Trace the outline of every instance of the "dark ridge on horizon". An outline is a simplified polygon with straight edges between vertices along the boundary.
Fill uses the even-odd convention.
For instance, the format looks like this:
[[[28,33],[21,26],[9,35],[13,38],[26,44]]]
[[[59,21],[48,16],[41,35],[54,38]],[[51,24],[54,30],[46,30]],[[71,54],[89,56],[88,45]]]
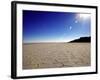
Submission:
[[[69,42],[69,43],[74,42],[91,42],[91,37],[80,37],[80,38],[70,41]]]

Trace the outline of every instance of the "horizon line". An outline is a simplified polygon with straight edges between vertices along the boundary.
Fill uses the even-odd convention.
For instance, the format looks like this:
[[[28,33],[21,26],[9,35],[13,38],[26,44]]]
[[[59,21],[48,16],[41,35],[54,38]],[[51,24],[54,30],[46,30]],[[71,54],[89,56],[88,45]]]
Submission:
[[[24,41],[21,43],[67,43],[77,39],[83,38],[81,37],[78,38],[66,41],[35,41],[31,42],[33,41],[29,42],[24,42]],[[84,36],[87,37],[92,37],[90,36]]]

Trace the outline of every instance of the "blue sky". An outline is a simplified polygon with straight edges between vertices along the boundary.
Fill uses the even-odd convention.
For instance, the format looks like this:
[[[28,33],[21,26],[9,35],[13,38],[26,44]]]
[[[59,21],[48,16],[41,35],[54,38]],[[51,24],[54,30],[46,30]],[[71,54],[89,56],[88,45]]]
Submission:
[[[53,12],[41,11],[37,11],[23,10],[23,42],[26,43],[43,42],[67,42],[77,38],[82,37],[90,36],[91,25],[90,25],[91,23],[90,14],[84,13],[79,13],[63,12]]]

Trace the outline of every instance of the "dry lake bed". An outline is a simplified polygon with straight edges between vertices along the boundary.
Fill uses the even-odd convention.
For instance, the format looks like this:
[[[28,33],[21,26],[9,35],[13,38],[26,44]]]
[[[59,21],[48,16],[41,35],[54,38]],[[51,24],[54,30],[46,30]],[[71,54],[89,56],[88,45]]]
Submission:
[[[85,66],[89,66],[91,65],[90,61],[91,63],[90,55],[91,57],[90,50],[91,52],[90,47],[90,43],[23,43],[23,69],[32,69],[47,68],[54,68],[69,67],[76,67]]]

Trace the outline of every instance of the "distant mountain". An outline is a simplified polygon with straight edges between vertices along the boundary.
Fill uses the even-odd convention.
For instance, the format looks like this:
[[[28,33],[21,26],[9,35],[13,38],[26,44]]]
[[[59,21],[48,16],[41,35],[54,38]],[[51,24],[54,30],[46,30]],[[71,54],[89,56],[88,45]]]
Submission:
[[[70,41],[71,42],[91,42],[91,37],[79,37],[81,38]]]

